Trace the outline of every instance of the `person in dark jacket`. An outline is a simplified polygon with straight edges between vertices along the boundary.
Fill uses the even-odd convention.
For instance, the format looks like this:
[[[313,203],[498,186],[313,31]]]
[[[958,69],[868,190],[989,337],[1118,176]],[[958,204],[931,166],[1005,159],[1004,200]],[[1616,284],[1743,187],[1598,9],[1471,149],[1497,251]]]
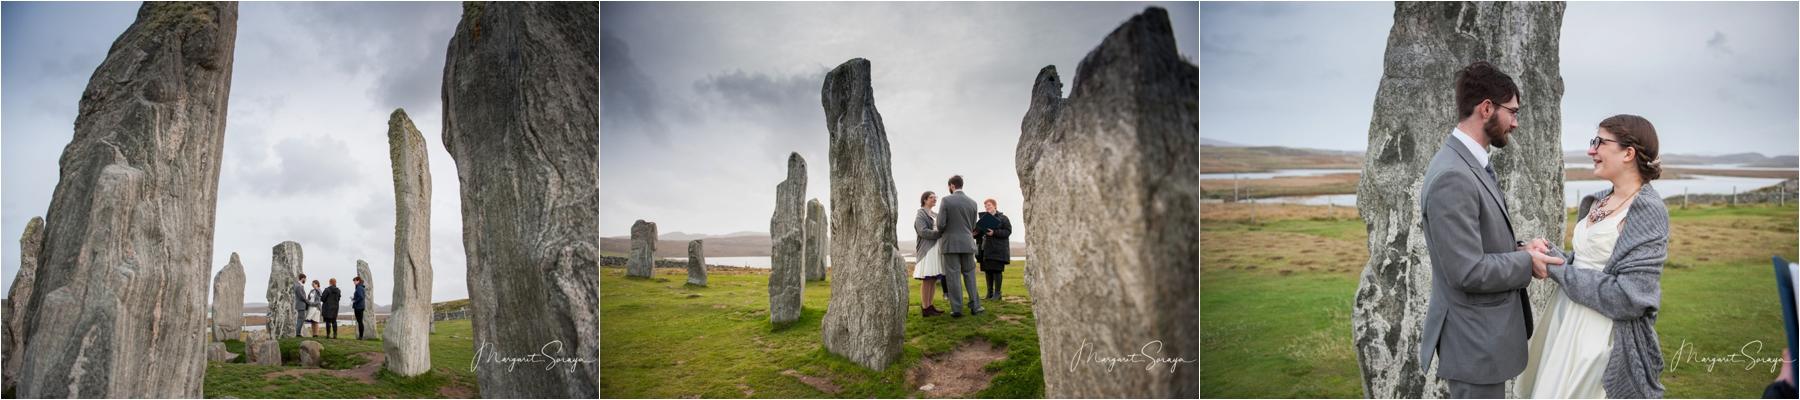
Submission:
[[[1010,246],[1008,238],[1012,229],[1009,218],[997,211],[997,201],[989,197],[984,203],[985,212],[979,213],[977,222],[979,249],[977,257],[980,269],[985,273],[987,289],[985,299],[998,299],[1002,296],[1001,285],[1004,268],[1010,261]]]
[[[327,337],[333,338],[337,338],[337,318],[340,306],[341,290],[337,287],[335,277],[329,280],[329,286],[322,292],[321,299],[322,303],[321,307],[324,321],[326,325]]]
[[[361,341],[364,337],[364,328],[366,325],[364,318],[364,314],[366,294],[365,284],[359,275],[358,277],[353,278],[354,288],[352,304],[357,330],[357,339]]]

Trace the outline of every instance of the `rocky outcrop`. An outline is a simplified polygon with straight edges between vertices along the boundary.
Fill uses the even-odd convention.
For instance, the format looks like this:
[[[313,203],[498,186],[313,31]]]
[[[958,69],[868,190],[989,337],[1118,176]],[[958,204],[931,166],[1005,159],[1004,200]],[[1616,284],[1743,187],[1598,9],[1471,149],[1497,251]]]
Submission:
[[[806,207],[804,265],[806,281],[824,281],[826,276],[826,257],[829,253],[828,243],[828,227],[826,211],[819,199],[814,198],[808,201]]]
[[[304,274],[302,246],[294,241],[285,241],[272,248],[271,268],[265,296],[268,306],[266,327],[272,338],[278,340],[282,338],[298,336],[296,321],[299,319],[299,310],[297,306],[293,286],[299,282],[299,275]]]
[[[14,278],[6,299],[4,317],[4,347],[0,348],[4,353],[4,389],[12,389],[22,360],[22,349],[30,330],[26,318],[35,283],[43,239],[43,218],[34,216],[28,223],[20,239],[20,267]]]
[[[633,277],[650,278],[654,273],[654,267],[656,259],[655,254],[658,234],[656,224],[642,220],[637,220],[631,227],[631,249],[627,266],[626,277]]]
[[[458,170],[474,342],[497,355],[542,354],[562,360],[554,367],[520,365],[511,369],[504,363],[477,363],[476,373],[482,398],[599,398],[598,287],[598,71],[599,23],[597,3],[531,2],[468,2],[448,47],[443,76],[444,143]]]
[[[394,249],[394,287],[388,329],[382,333],[386,369],[402,376],[415,376],[430,370],[429,327],[433,314],[431,299],[433,275],[430,253],[430,226],[431,180],[424,138],[403,110],[397,108],[390,116],[388,134],[396,210]]]
[[[795,152],[788,157],[786,178],[776,188],[776,206],[771,221],[771,269],[768,286],[769,292],[770,322],[779,326],[797,320],[802,307],[804,283],[805,219],[805,206],[803,202],[807,180],[805,160]]]
[[[869,60],[858,58],[845,62],[828,73],[822,85],[821,96],[829,137],[831,215],[833,244],[829,258],[835,271],[828,306],[822,324],[822,340],[827,351],[843,356],[867,368],[882,371],[902,354],[908,299],[905,265],[899,261],[896,237],[897,209],[887,136],[873,98]]]
[[[1512,146],[1494,149],[1490,159],[1505,194],[1509,217],[1518,239],[1563,237],[1562,160],[1560,152],[1560,100],[1562,91],[1558,44],[1564,5],[1560,3],[1404,3],[1397,3],[1387,46],[1383,76],[1376,94],[1364,169],[1359,184],[1357,205],[1368,232],[1370,259],[1362,273],[1352,313],[1352,333],[1362,373],[1364,394],[1372,398],[1443,398],[1449,394],[1431,366],[1418,364],[1418,354],[1430,293],[1432,267],[1426,249],[1418,199],[1426,166],[1457,123],[1454,90],[1456,73],[1474,61],[1487,61],[1512,77],[1522,92],[1520,125],[1511,135]],[[1534,315],[1542,316],[1550,284],[1535,282],[1530,286]]]
[[[688,250],[688,258],[687,265],[688,277],[686,284],[701,286],[707,286],[707,278],[705,266],[705,258],[703,248],[703,240],[694,240],[689,243]]]
[[[112,397],[201,398],[205,362],[206,296],[211,267],[217,191],[231,80],[238,4],[229,2],[142,3],[134,22],[115,40],[82,93],[72,139],[60,157],[60,177],[46,213],[43,250],[27,317],[33,327],[23,352],[16,393],[19,398]]]
[[[1164,9],[1152,7],[1120,25],[1080,62],[1070,96],[1063,99],[1061,82],[1054,65],[1043,68],[1036,78],[1015,156],[1031,253],[1024,275],[1037,323],[1047,398],[1197,398],[1199,345],[1198,311],[1198,69],[1177,53],[1175,36]],[[1130,354],[1181,360],[1127,368],[1070,357],[1070,352],[1085,348],[1095,355]],[[1096,198],[1114,205],[1106,212],[1092,212]]]
[[[377,340],[380,336],[380,325],[375,314],[378,307],[376,300],[375,281],[366,261],[359,259],[357,263],[357,276],[363,278],[365,293],[365,311],[364,320],[368,325],[363,332],[363,340]],[[354,293],[353,285],[349,290]]]
[[[243,318],[243,299],[246,281],[245,273],[238,254],[234,252],[230,256],[229,262],[213,279],[212,331],[212,341],[239,340]]]

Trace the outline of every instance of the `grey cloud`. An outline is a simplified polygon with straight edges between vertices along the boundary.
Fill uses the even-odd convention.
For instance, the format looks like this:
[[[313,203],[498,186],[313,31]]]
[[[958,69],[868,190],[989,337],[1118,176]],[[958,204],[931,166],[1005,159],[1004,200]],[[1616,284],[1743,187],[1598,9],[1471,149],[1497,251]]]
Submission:
[[[654,83],[633,61],[629,47],[626,42],[609,31],[603,29],[601,47],[601,130],[612,135],[632,135],[649,139],[653,143],[666,145],[667,126],[660,114],[665,107]]]
[[[270,164],[259,166],[246,166],[239,182],[247,192],[268,195],[293,195],[298,194],[321,195],[330,193],[353,184],[359,172],[356,167],[346,162],[345,155],[351,151],[344,142],[327,136],[316,135],[303,138],[287,138],[276,143],[263,153],[271,155]]]
[[[1714,31],[1712,36],[1705,42],[1707,47],[1709,50],[1721,55],[1729,55],[1733,53],[1733,51],[1727,43],[1727,38],[1722,32]]]

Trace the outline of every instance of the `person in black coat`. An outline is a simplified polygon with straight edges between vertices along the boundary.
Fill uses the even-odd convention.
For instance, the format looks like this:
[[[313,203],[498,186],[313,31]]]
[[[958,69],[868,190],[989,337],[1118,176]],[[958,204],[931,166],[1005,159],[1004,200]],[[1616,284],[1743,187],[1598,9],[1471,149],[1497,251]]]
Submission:
[[[1004,268],[1010,261],[1010,246],[1008,238],[1012,229],[1009,218],[997,211],[997,202],[991,198],[984,200],[985,212],[978,213],[977,228],[977,238],[979,245],[977,257],[980,269],[985,273],[987,289],[985,299],[998,299],[1002,296],[1001,285]]]
[[[325,321],[328,338],[337,338],[337,318],[339,310],[341,295],[341,290],[337,287],[335,277],[329,280],[329,286],[323,291],[321,296],[322,304],[322,316]]]
[[[354,287],[352,306],[357,327],[357,339],[361,341],[364,337],[364,327],[366,326],[364,318],[365,303],[366,295],[365,286],[362,278],[359,276],[354,278],[353,277]]]

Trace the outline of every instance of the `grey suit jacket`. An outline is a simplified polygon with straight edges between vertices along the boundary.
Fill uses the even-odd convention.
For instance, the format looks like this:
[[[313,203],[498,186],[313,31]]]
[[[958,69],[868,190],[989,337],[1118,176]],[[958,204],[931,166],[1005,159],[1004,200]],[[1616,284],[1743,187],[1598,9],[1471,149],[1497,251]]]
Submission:
[[[922,207],[918,210],[914,225],[917,238],[915,257],[923,257],[926,253],[942,234],[942,231],[938,230],[935,222],[927,209]]]
[[[942,236],[938,241],[945,247],[940,251],[945,254],[977,253],[977,244],[972,233],[976,224],[978,209],[976,202],[960,191],[941,198],[940,203],[939,215],[942,220],[941,229]]]
[[[1500,189],[1471,152],[1458,140],[1451,136],[1432,159],[1425,174],[1420,197],[1424,231],[1432,271],[1431,292],[1418,355],[1422,368],[1429,365],[1434,355],[1439,355],[1438,377],[1476,384],[1497,384],[1518,376],[1525,368],[1531,324],[1530,304],[1524,288],[1531,284],[1531,257],[1517,248]]]
[[[298,310],[303,312],[308,309],[309,305],[307,297],[308,297],[303,285],[299,283],[295,283],[293,286],[293,290],[295,298],[295,303]]]

